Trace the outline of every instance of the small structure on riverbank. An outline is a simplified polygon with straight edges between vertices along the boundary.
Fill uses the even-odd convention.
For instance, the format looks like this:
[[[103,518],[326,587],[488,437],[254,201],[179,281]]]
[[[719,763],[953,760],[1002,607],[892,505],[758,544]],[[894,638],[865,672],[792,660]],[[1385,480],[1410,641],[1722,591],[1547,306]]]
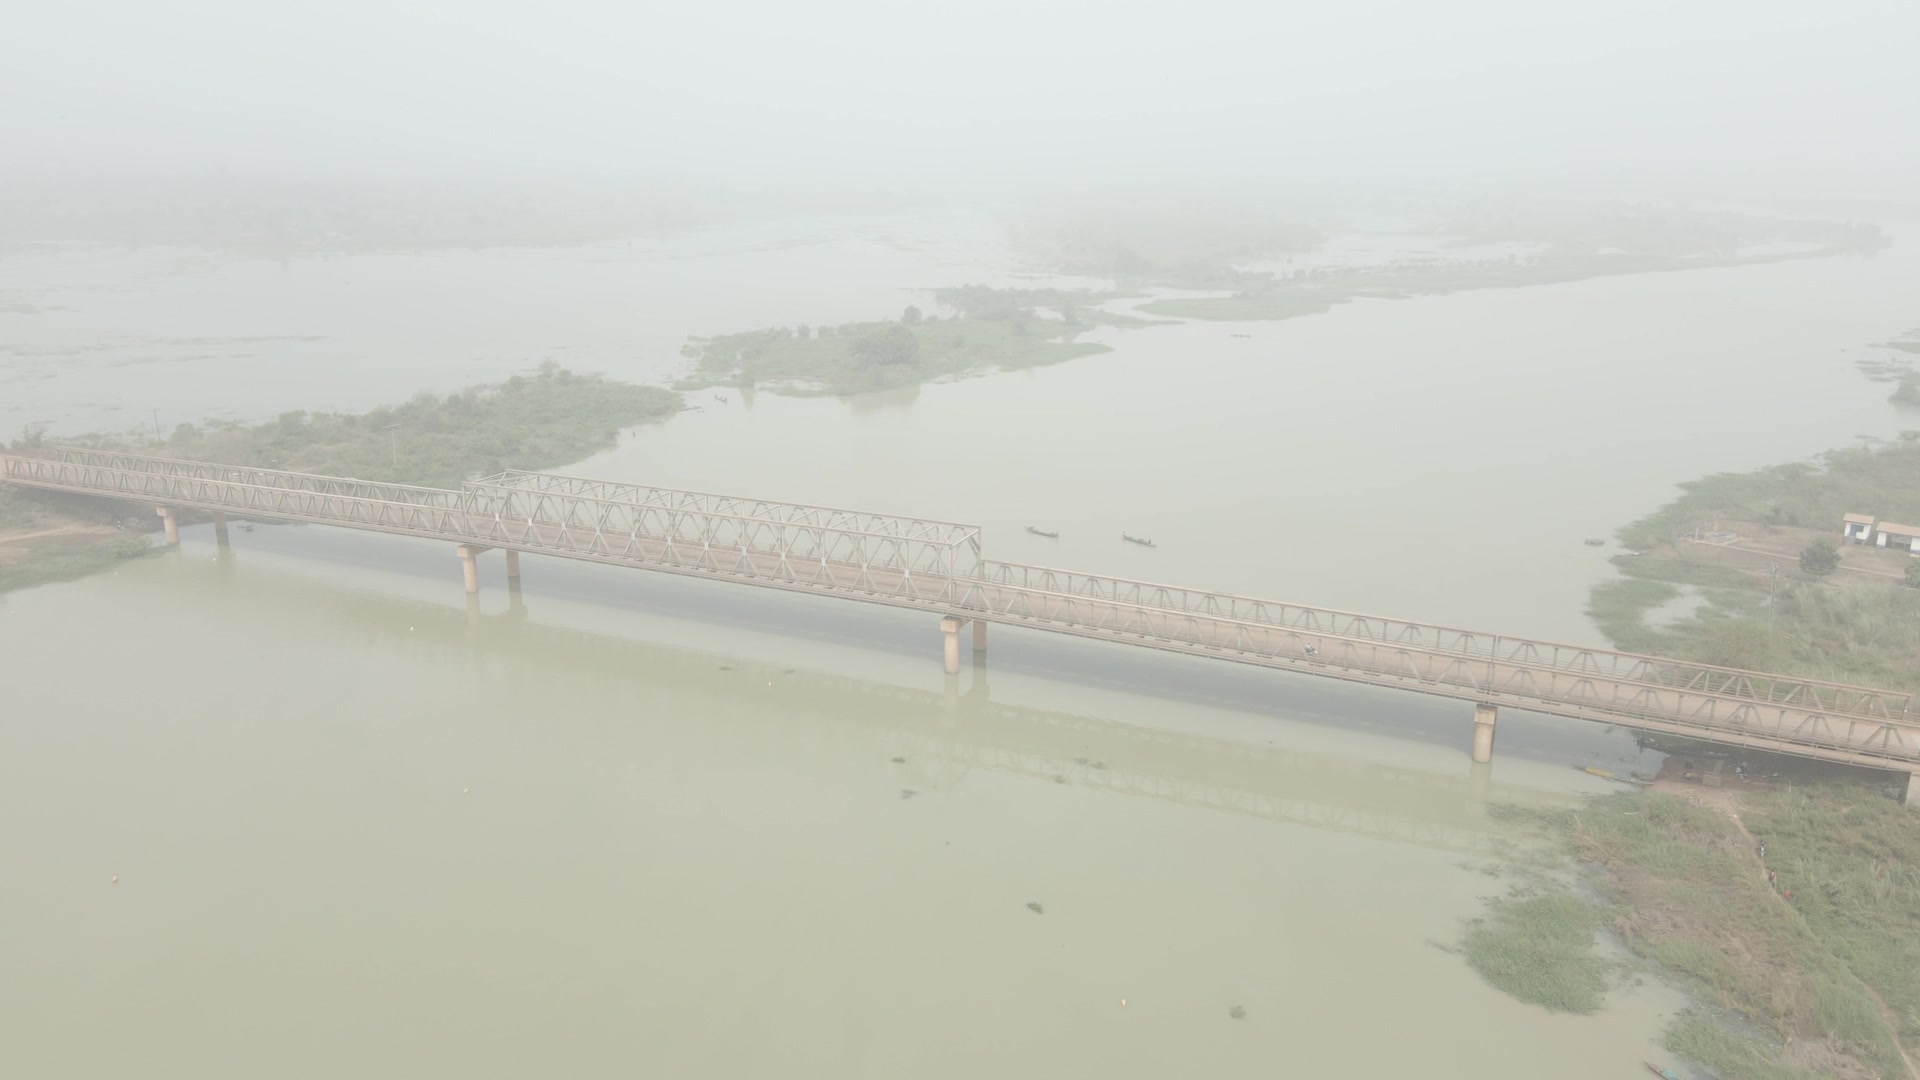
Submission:
[[[1848,513],[1843,515],[1843,538],[1862,545],[1872,539],[1876,518],[1871,514]]]
[[[1920,556],[1920,526],[1901,525],[1887,522],[1877,522],[1874,528],[1874,538],[1876,546],[1894,549],[1905,549],[1915,556]]]

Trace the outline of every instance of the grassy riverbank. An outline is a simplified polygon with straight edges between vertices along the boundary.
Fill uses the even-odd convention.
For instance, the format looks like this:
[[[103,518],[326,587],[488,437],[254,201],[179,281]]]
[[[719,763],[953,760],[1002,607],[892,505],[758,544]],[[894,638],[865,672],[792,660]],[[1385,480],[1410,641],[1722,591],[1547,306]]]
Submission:
[[[1820,579],[1802,572],[1797,553],[1816,540],[1837,540],[1843,513],[1871,513],[1886,521],[1920,521],[1920,439],[1832,452],[1814,464],[1797,463],[1685,483],[1680,498],[1619,532],[1621,544],[1644,555],[1614,560],[1624,577],[1594,587],[1588,611],[1609,639],[1622,648],[1738,667],[1774,670],[1814,678],[1920,691],[1920,590],[1907,587],[1908,554],[1842,543],[1838,570]],[[1704,538],[1705,533],[1733,534],[1732,540]]]
[[[1899,1044],[1920,1045],[1920,871],[1920,830],[1908,811],[1880,792],[1851,786],[1754,792],[1731,813],[1666,794],[1624,794],[1599,799],[1577,810],[1531,816],[1560,859],[1466,933],[1467,960],[1494,985],[1526,1001],[1561,1011],[1592,1012],[1602,1006],[1605,990],[1644,969],[1690,990],[1700,1004],[1676,1019],[1665,1036],[1669,1050],[1717,1075],[1755,1080],[1800,1080],[1908,1075]],[[1624,966],[1605,961],[1599,950],[1602,935],[1611,935],[1638,961]],[[1769,843],[1765,861],[1756,854],[1759,839]]]
[[[38,585],[84,577],[147,553],[150,545],[141,533],[122,531],[113,525],[114,504],[43,493],[16,491],[0,487],[0,594]]]
[[[679,385],[686,390],[718,385],[753,386],[768,384],[784,393],[849,395],[994,370],[1014,370],[1047,365],[1108,351],[1108,346],[1075,340],[1098,326],[1145,325],[1146,321],[1095,310],[1094,306],[1118,294],[1053,290],[998,289],[970,286],[936,291],[936,301],[955,310],[951,317],[928,316],[910,307],[900,319],[819,327],[771,328],[689,341],[682,353],[696,362],[692,374]]]

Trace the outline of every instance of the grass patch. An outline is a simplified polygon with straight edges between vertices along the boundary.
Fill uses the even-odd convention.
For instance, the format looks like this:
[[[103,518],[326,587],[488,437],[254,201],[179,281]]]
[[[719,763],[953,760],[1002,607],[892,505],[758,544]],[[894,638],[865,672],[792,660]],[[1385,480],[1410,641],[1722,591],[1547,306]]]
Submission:
[[[1621,543],[1650,553],[1613,561],[1624,579],[1600,583],[1591,592],[1587,612],[1616,647],[1693,661],[1920,692],[1920,591],[1890,579],[1838,577],[1824,581],[1807,580],[1795,565],[1781,564],[1778,577],[1694,556],[1703,550],[1675,538],[1701,526],[1724,521],[1776,526],[1837,528],[1843,512],[1869,512],[1890,520],[1920,520],[1920,487],[1911,482],[1920,471],[1920,439],[1831,452],[1815,463],[1796,463],[1736,474],[1722,474],[1685,484],[1680,498],[1620,532]],[[1678,585],[1695,586],[1704,602],[1691,616],[1660,626],[1649,625],[1648,614],[1673,598]]]
[[[256,425],[181,425],[167,441],[145,449],[167,456],[430,486],[458,487],[464,480],[510,468],[545,469],[578,461],[610,445],[620,430],[676,411],[681,399],[671,391],[576,374],[548,363],[533,377],[517,376],[498,386],[475,388],[441,397],[424,393],[403,405],[378,408],[363,414],[292,412]]]
[[[158,549],[150,547],[145,536],[136,533],[113,535],[88,534],[50,537],[0,547],[0,594],[36,586],[81,578],[115,566],[130,559],[143,557]]]
[[[1580,809],[1536,817],[1571,857],[1600,902],[1591,904],[1568,890],[1500,902],[1468,937],[1469,960],[1494,984],[1524,1000],[1572,1011],[1592,1011],[1604,989],[1605,966],[1591,951],[1595,929],[1609,927],[1635,953],[1696,994],[1705,1005],[1677,1019],[1666,1036],[1669,1049],[1722,1076],[1798,1078],[1900,1075],[1904,1072],[1895,1029],[1873,994],[1878,990],[1901,1017],[1920,1008],[1920,950],[1904,942],[1920,939],[1920,892],[1898,868],[1920,857],[1920,840],[1902,808],[1867,793],[1820,789],[1767,795],[1756,832],[1770,840],[1769,861],[1784,881],[1800,881],[1791,904],[1774,893],[1747,837],[1727,815],[1668,795],[1628,793],[1597,799]]]
[[[1911,481],[1920,469],[1920,439],[1903,438],[1900,442],[1869,447],[1855,447],[1829,452],[1813,463],[1791,463],[1743,473],[1717,474],[1680,485],[1684,494],[1652,514],[1620,530],[1619,540],[1630,549],[1647,549],[1722,517],[1764,524],[1832,528],[1837,535],[1841,515],[1850,512],[1872,513],[1888,521],[1920,521],[1920,488]]]
[[[1769,844],[1768,862],[1785,881],[1794,883],[1794,908],[1812,931],[1862,982],[1874,989],[1899,1019],[1902,1041],[1920,1047],[1920,826],[1911,810],[1875,791],[1846,786],[1772,792],[1748,807],[1745,817],[1749,830]]]
[[[1463,945],[1467,962],[1491,984],[1518,999],[1556,1012],[1589,1013],[1599,1010],[1607,988],[1609,968],[1595,953],[1595,936],[1602,923],[1600,908],[1564,888],[1530,895],[1517,895],[1493,902],[1488,916],[1470,926]]]

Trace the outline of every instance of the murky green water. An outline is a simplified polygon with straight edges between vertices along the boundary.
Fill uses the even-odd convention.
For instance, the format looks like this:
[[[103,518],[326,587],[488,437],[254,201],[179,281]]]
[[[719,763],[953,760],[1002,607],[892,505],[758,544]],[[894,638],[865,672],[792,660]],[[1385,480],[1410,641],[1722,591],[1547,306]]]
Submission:
[[[1270,1075],[1276,1067],[1366,1075],[1613,1076],[1635,1063],[1669,996],[1639,993],[1600,1018],[1553,1018],[1505,999],[1440,949],[1504,882],[1481,873],[1511,839],[1486,816],[1489,802],[1559,805],[1599,782],[1516,754],[1477,779],[1460,750],[1468,725],[1452,706],[1009,632],[992,642],[994,661],[947,684],[920,619],[531,558],[526,593],[512,605],[497,582],[470,613],[438,545],[262,527],[219,563],[205,529],[189,530],[182,551],[93,580],[11,596],[0,619],[9,705],[0,733],[0,850],[7,876],[0,1073],[23,1076],[763,1075],[974,1076],[988,1070],[1074,1075]]]

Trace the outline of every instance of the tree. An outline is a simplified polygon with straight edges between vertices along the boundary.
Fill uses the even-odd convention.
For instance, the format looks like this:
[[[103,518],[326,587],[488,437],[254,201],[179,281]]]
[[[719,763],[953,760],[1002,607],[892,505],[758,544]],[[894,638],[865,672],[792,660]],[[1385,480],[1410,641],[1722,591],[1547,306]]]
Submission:
[[[796,337],[801,340],[808,340],[811,336],[811,331],[808,325],[802,324],[796,329]]]
[[[850,346],[850,351],[854,359],[865,365],[902,365],[914,363],[918,355],[919,343],[917,336],[903,325],[893,324],[880,329],[867,331],[854,338]]]
[[[1809,577],[1822,578],[1834,571],[1838,567],[1840,555],[1836,547],[1830,540],[1820,539],[1811,543],[1800,553],[1799,560],[1802,569]]]
[[[902,317],[901,322],[907,325],[912,325],[918,323],[922,320],[923,314],[917,306],[909,305],[905,310]]]
[[[1905,567],[1905,584],[1911,588],[1920,588],[1920,561],[1912,561]]]

